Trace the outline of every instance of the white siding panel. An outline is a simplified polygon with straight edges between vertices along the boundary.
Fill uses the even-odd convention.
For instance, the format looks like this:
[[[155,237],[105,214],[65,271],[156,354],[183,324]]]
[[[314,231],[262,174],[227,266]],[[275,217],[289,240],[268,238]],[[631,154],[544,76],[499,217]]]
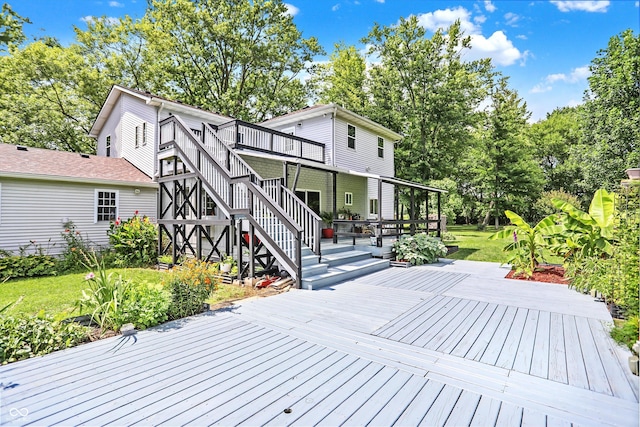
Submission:
[[[349,123],[338,117],[336,120],[336,138],[335,142],[336,150],[336,166],[345,168],[359,172],[365,172],[385,176],[394,176],[393,146],[393,142],[385,140],[385,149],[384,158],[378,157],[378,135],[364,127],[359,126],[353,123]],[[352,149],[347,146],[347,125],[350,124],[356,126],[356,134],[355,149]]]
[[[156,108],[147,104],[141,99],[130,96],[122,96],[121,143],[121,157],[125,158],[143,172],[149,176],[153,176],[155,172],[155,156],[156,150],[154,140],[155,142],[156,123],[157,115]],[[140,138],[138,148],[135,147],[136,126],[140,132],[142,131],[143,123],[146,123],[146,145],[143,145],[142,138]]]
[[[137,209],[141,215],[146,214],[155,221],[156,213],[156,193],[155,189],[141,188],[139,194],[134,195],[134,188],[119,186],[102,186],[26,180],[2,180],[2,223],[0,223],[0,249],[15,251],[33,241],[47,248],[50,254],[59,254],[64,250],[65,244],[62,238],[64,221],[73,221],[79,231],[96,245],[105,245],[109,242],[106,233],[109,226],[108,222],[94,223],[94,201],[96,188],[119,191],[119,215],[123,218],[131,217]]]
[[[299,121],[296,123],[272,127],[273,129],[281,131],[295,127],[294,135],[297,136],[325,144],[325,164],[331,164],[331,145],[333,129],[331,114],[327,114],[326,116],[321,116]]]
[[[97,149],[96,154],[102,156],[106,156],[106,140],[107,136],[111,136],[111,153],[110,157],[120,157],[120,124],[122,108],[122,101],[123,97],[121,96],[117,101],[110,116],[106,121],[99,134],[97,140]]]

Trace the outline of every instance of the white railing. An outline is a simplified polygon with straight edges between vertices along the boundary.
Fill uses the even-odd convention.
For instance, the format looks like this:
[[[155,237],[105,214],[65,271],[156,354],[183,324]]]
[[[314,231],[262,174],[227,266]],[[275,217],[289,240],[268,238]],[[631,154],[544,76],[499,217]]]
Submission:
[[[302,229],[259,185],[252,181],[253,174],[236,175],[239,171],[246,172],[253,170],[231,150],[212,143],[213,149],[205,148],[197,138],[177,116],[172,116],[161,122],[161,149],[172,145],[178,150],[182,160],[191,171],[201,176],[205,190],[220,205],[229,213],[233,210],[243,210],[251,216],[250,220],[256,227],[257,234],[267,245],[272,253],[294,278],[300,279],[301,263],[300,257],[301,251]],[[218,160],[225,151],[224,157],[233,170],[233,174]]]

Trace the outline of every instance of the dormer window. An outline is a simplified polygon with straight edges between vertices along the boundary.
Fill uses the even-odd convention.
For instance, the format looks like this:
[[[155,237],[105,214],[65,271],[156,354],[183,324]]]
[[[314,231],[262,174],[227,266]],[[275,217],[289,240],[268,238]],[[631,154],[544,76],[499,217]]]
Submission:
[[[106,157],[110,157],[111,155],[111,136],[109,135],[107,136],[106,137],[106,141],[105,145],[106,149]]]

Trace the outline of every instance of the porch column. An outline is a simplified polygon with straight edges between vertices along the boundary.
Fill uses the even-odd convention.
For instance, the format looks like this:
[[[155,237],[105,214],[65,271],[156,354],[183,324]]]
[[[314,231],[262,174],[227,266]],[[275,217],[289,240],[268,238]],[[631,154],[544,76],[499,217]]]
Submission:
[[[415,233],[415,223],[413,222],[415,219],[415,191],[413,187],[410,190],[410,222],[411,220],[410,229],[410,235],[414,235]]]
[[[332,174],[332,211],[334,220],[337,218],[337,172],[333,171]],[[337,226],[334,221],[332,225],[334,230],[333,243],[336,244],[337,242]]]
[[[382,187],[383,181],[378,177],[378,204],[377,209],[378,221],[378,225],[377,229],[379,230],[379,234],[376,235],[376,247],[382,247]]]
[[[425,215],[427,226],[427,234],[428,234],[430,230],[429,213],[429,191],[427,190],[425,190]]]
[[[437,194],[437,213],[438,217],[437,230],[437,237],[441,237],[441,194],[439,191]]]

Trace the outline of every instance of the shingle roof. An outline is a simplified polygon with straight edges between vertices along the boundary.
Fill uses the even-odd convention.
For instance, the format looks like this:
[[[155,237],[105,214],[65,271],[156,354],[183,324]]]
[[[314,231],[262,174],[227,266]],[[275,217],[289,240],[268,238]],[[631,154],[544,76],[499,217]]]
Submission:
[[[5,175],[31,175],[35,178],[39,177],[58,178],[62,180],[74,180],[101,181],[127,183],[153,184],[152,179],[123,158],[115,158],[52,150],[28,147],[26,151],[21,150],[15,145],[0,143],[0,176]]]

